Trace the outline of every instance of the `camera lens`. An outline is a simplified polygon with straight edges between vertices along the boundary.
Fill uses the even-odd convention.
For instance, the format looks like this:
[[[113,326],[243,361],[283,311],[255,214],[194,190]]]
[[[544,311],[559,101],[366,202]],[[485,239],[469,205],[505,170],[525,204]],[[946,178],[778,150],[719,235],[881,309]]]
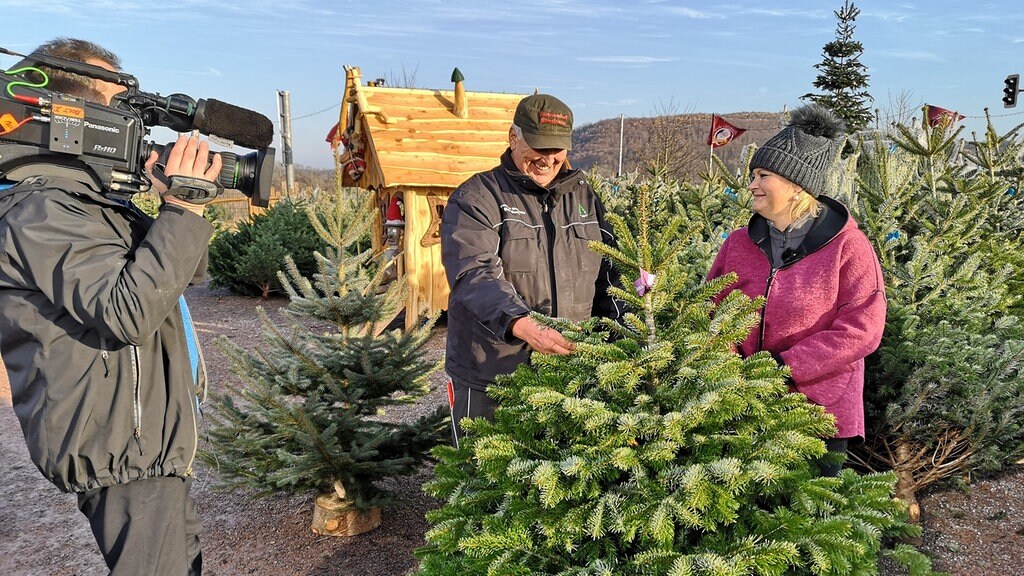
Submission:
[[[227,152],[219,152],[222,159],[222,168],[216,181],[224,188],[237,190],[249,198],[252,205],[262,207],[269,205],[274,158],[274,148],[268,148],[264,150],[258,150],[242,156]],[[148,157],[150,150],[154,150],[159,154],[158,164],[164,167],[172,146],[149,143],[143,149],[143,162]],[[214,152],[211,152],[207,162],[212,162]]]
[[[269,205],[271,179],[275,151],[271,148],[264,150],[255,151],[243,156],[221,152],[223,166],[218,179],[219,183],[226,188],[239,190],[246,196],[250,198],[250,203],[255,206],[265,207]]]

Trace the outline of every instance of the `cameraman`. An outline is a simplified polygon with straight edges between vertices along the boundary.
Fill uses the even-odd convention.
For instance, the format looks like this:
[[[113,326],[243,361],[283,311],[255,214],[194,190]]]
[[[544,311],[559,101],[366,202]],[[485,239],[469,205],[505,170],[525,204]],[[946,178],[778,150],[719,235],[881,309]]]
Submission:
[[[207,377],[182,294],[188,285],[203,276],[212,226],[202,218],[203,206],[183,202],[163,186],[153,185],[164,197],[158,218],[152,220],[130,204],[99,194],[72,178],[48,174],[29,178],[0,192],[0,350],[9,375],[14,404],[32,459],[43,474],[61,490],[76,493],[80,509],[87,519],[112,576],[201,574],[200,525],[190,494],[198,435],[198,402]],[[170,152],[164,174],[215,181],[223,163],[217,154],[208,168],[209,146],[195,136],[180,136]],[[108,105],[121,86],[55,70],[46,70],[52,79],[49,88]],[[42,46],[36,51],[117,70],[117,56],[88,41],[60,38]],[[151,174],[157,158],[154,152],[144,168]]]

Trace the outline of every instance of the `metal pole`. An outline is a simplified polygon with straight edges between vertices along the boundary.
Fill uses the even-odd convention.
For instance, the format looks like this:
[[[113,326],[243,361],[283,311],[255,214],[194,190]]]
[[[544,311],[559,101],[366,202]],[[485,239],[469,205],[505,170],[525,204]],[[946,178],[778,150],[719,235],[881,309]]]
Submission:
[[[713,142],[710,144],[709,163],[708,177],[709,181],[712,179],[714,170],[713,165],[714,148],[715,148],[713,137],[714,137],[715,127],[715,114],[712,114],[711,121],[711,126],[709,139]]]
[[[624,124],[624,114],[620,114],[620,132],[619,151],[618,168],[617,177],[621,177],[622,173],[623,142]]]
[[[294,192],[294,167],[292,157],[292,140],[290,110],[290,93],[286,90],[278,90],[278,95],[281,120],[281,140],[283,164],[285,169],[286,185],[286,196],[290,197]]]

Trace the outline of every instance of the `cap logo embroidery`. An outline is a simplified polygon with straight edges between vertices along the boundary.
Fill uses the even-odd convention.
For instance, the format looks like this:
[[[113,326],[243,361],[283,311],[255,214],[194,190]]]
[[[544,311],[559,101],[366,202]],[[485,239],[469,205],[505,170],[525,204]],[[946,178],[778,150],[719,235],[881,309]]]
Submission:
[[[541,111],[539,114],[539,124],[551,124],[566,127],[568,126],[568,115],[558,113]]]

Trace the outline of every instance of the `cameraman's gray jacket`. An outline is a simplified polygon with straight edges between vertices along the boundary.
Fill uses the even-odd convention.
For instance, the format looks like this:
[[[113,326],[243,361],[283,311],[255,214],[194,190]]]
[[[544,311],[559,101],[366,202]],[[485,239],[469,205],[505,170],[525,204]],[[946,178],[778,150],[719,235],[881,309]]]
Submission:
[[[62,490],[79,492],[148,477],[191,475],[197,444],[197,386],[205,386],[205,373],[194,382],[178,299],[188,285],[205,271],[205,255],[213,227],[202,218],[173,205],[164,205],[155,222],[136,210],[91,191],[75,181],[36,176],[0,193],[0,350],[12,387],[14,409],[20,421],[32,459],[44,475]]]
[[[606,289],[619,283],[617,274],[608,261],[587,247],[592,240],[616,245],[610,225],[606,222],[604,206],[578,169],[560,174],[548,189],[540,186],[516,168],[507,150],[498,167],[471,177],[453,192],[443,212],[441,228],[442,259],[450,289],[445,371],[460,383],[480,390],[493,383],[496,375],[511,373],[519,365],[528,361],[531,351],[526,343],[510,335],[510,322],[535,311],[545,315],[579,321],[595,316],[619,317],[623,304],[612,299]]]

